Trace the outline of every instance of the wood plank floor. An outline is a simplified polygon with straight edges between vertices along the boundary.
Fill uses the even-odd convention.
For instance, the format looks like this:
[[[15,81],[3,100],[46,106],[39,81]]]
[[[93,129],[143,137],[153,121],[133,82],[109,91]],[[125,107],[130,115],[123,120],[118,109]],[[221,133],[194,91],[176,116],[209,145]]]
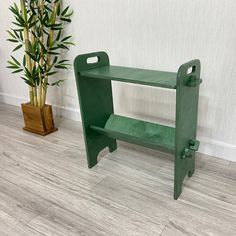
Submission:
[[[194,176],[185,180],[182,195],[177,201],[173,200],[173,157],[159,152],[119,142],[119,149],[111,154],[104,150],[100,155],[98,165],[91,170],[87,169],[85,150],[81,125],[77,122],[61,119],[55,119],[59,131],[45,138],[22,131],[23,122],[21,113],[19,108],[0,103],[0,235],[8,235],[12,236],[43,235],[67,236],[84,235],[123,235],[159,235],[163,236],[178,235],[211,235],[227,236],[236,235],[236,163],[198,154],[196,162],[197,167]]]

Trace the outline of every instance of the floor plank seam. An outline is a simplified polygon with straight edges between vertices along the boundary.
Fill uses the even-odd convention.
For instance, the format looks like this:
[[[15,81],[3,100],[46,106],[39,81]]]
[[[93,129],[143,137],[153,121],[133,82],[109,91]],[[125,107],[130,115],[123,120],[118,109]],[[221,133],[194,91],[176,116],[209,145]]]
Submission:
[[[71,182],[61,177],[55,175],[52,177],[55,177],[59,179],[57,180],[61,180],[65,182],[66,183],[72,184],[71,183]],[[38,163],[36,162],[30,162],[33,163],[35,165],[36,165],[46,171],[48,171],[48,169],[43,167],[43,166],[38,165]],[[63,190],[72,191],[70,188],[64,188],[60,186],[56,186],[59,188]],[[88,189],[82,186],[79,187],[82,188],[85,190],[91,190],[89,189]],[[62,167],[63,170],[67,172],[69,170],[67,170]],[[7,170],[3,169],[6,171],[10,172],[10,170]],[[95,183],[93,187],[92,185],[92,188],[96,186],[96,185]],[[40,174],[39,177],[44,177],[43,175],[41,176]],[[33,174],[35,174],[39,175],[38,174],[37,172],[35,173]],[[103,177],[103,180],[105,177],[107,176]],[[9,180],[8,182],[10,182]]]
[[[163,226],[163,230],[161,232],[159,236],[162,236],[167,226],[167,224]]]
[[[90,220],[82,216],[75,211],[71,211],[70,209],[62,207],[62,206],[54,202],[48,201],[48,199],[47,199],[35,194],[34,192],[30,191],[28,191],[28,192],[35,196],[40,198],[51,203],[52,205],[50,206],[39,214],[32,219],[27,222],[27,227],[29,227],[33,229],[34,230],[33,228],[28,225],[29,223],[41,215],[43,215],[41,214],[54,206],[58,207],[59,208],[63,209],[63,210],[75,215],[84,219],[91,222],[92,223],[96,223],[97,225],[97,223]],[[11,183],[13,182],[6,180],[8,179],[2,178],[0,175],[0,178],[4,179],[4,180],[9,182],[10,183],[14,184],[15,186],[19,187],[24,190],[27,191],[25,188],[22,187],[14,183]],[[2,169],[1,166],[0,169]]]
[[[28,225],[25,226],[27,227],[34,231],[43,236],[50,236],[46,234],[44,234],[41,232],[35,229]]]
[[[84,218],[83,219],[91,222],[92,223],[98,224],[95,222],[91,221],[91,220],[84,217],[79,214],[75,211],[71,211],[70,209],[62,207],[62,206],[54,202],[50,202],[52,205],[47,208],[31,219],[27,222],[23,224],[35,231],[38,232],[37,230],[36,230],[29,225],[30,223],[31,222],[42,215],[43,213],[47,211],[54,206],[58,207],[58,208],[62,209],[67,212],[69,212],[69,213],[77,216],[78,217]],[[33,193],[35,192],[28,191],[28,192],[35,196],[40,198],[44,200],[49,202],[48,199],[44,198],[42,198],[42,197],[35,194]],[[6,181],[7,181],[12,184],[13,184],[18,187],[19,187],[24,190],[25,190],[26,192],[27,190],[10,181],[6,180],[8,179],[2,178],[0,175],[0,178],[5,180]],[[39,233],[42,235],[45,235],[40,232]],[[0,168],[1,170],[1,166]],[[102,226],[101,224],[100,226]]]
[[[25,227],[30,229],[34,231],[35,232],[39,233],[41,235],[46,236],[40,232],[36,231],[38,230],[33,229],[27,225],[25,224],[27,223],[22,222],[18,219],[15,217],[11,216],[7,213],[3,211],[1,211],[13,218],[16,222],[17,223],[13,226],[15,227],[10,228],[13,229],[20,225],[26,226]],[[8,236],[14,236],[12,234]]]
[[[54,202],[51,201],[41,196],[36,194],[34,191],[30,191],[27,189],[26,189],[23,187],[13,182],[12,182],[5,178],[1,176],[1,171],[0,174],[0,178],[6,181],[7,181],[12,184],[18,187],[19,188],[20,188],[25,191],[26,191],[31,194],[35,196],[36,197],[40,198],[45,201],[46,201],[51,204],[54,205],[55,205]],[[8,172],[13,173],[11,172],[0,167],[0,169],[2,169]]]
[[[58,208],[63,210],[69,213],[82,219],[94,224],[98,226],[103,227],[103,224],[101,223],[98,224],[98,223],[91,220],[81,215],[74,211],[64,207],[58,204],[54,204],[54,206],[59,207]],[[47,209],[47,210],[51,208],[52,207],[54,207],[52,206]]]
[[[98,183],[97,183],[92,186],[89,190],[89,191],[93,191],[93,189],[97,187],[100,183],[104,181],[108,176],[103,177]]]
[[[142,212],[137,211],[137,210],[126,205],[120,203],[116,201],[115,200],[113,204],[112,201],[109,199],[107,199],[110,203],[114,205],[114,204],[118,206],[122,206],[122,207],[131,211],[144,218],[155,224],[160,225],[160,222],[158,222],[151,217],[143,214]],[[91,190],[91,192],[92,192],[101,198],[103,198],[103,196],[98,193],[95,193],[97,192]],[[98,183],[100,183],[106,179],[108,178],[108,180],[110,176],[105,177],[103,180],[102,180]]]
[[[41,211],[41,212],[31,219],[28,221],[24,223],[29,227],[29,225],[28,224],[35,219],[40,216],[45,212],[47,211],[54,206],[56,205],[54,204],[51,205],[45,209]]]

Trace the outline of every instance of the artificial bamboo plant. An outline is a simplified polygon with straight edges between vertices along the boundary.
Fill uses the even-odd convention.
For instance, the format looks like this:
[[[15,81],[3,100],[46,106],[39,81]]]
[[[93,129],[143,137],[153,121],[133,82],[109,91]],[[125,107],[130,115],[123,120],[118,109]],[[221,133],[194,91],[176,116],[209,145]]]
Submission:
[[[64,23],[70,23],[73,12],[69,6],[62,8],[62,0],[20,0],[20,7],[15,3],[9,8],[14,15],[15,19],[14,23],[14,28],[8,31],[10,38],[7,40],[17,45],[13,50],[14,52],[24,47],[24,53],[21,60],[17,60],[13,55],[8,62],[8,68],[13,69],[13,73],[23,73],[25,74],[21,77],[29,87],[29,96],[31,105],[38,107],[42,107],[45,105],[48,86],[58,85],[64,80],[60,79],[51,83],[49,78],[61,69],[68,69],[69,61],[60,57],[62,50],[69,50],[69,45],[72,45],[71,38],[73,36],[63,36]]]

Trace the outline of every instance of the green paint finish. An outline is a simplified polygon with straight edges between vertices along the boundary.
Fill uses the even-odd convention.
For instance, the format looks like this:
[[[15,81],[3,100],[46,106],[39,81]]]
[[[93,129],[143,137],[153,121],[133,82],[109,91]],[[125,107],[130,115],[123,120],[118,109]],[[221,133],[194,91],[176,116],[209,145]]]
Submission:
[[[175,153],[175,129],[171,127],[161,125],[148,122],[125,117],[112,114],[107,121],[105,127],[99,127],[92,125],[91,128],[96,131],[100,133],[106,133],[110,137],[120,140],[126,141],[132,143],[150,148],[156,149],[167,152],[171,153]]]
[[[191,177],[194,172],[195,168],[195,151],[190,150],[191,154],[191,158],[182,159],[185,148],[190,148],[191,144],[190,145],[191,140],[196,140],[197,122],[198,104],[199,90],[199,86],[189,87],[188,84],[192,77],[194,77],[198,80],[200,80],[200,60],[193,60],[189,62],[184,64],[179,68],[177,78],[176,101],[176,138],[175,165],[175,169],[174,198],[177,199],[182,191],[182,185],[184,178],[187,174]],[[190,69],[191,73],[187,74]]]
[[[148,70],[114,66],[110,66],[108,55],[104,52],[93,53],[81,55],[76,58],[74,65],[82,118],[88,163],[90,168],[96,165],[99,152],[108,146],[111,153],[117,148],[116,141],[117,139],[166,152],[174,153],[175,159],[174,199],[177,199],[181,193],[183,180],[186,175],[190,176],[194,173],[195,165],[195,152],[199,148],[199,143],[196,139],[197,117],[199,90],[199,86],[202,81],[200,78],[200,60],[194,60],[182,65],[179,69],[177,73]],[[111,80],[175,89],[176,89],[176,127],[174,128],[157,124],[125,117],[114,115]],[[88,59],[93,57],[97,58],[97,62],[89,63]]]
[[[86,150],[87,154],[88,166],[90,168],[97,164],[97,156],[101,150],[108,146],[110,151],[114,151],[117,147],[116,140],[110,138],[105,135],[101,135],[96,133],[92,131],[89,127],[92,124],[99,126],[104,126],[106,122],[109,117],[113,112],[113,105],[112,92],[111,81],[107,80],[96,80],[89,78],[80,76],[81,71],[93,68],[97,66],[103,66],[109,64],[109,60],[107,55],[103,53],[98,53],[94,54],[100,56],[100,61],[95,64],[87,64],[87,57],[91,57],[94,55],[93,53],[88,55],[82,55],[76,58],[75,63],[76,80],[78,89],[78,93],[79,97],[81,114],[82,118],[84,134]]]
[[[192,140],[189,142],[190,146],[189,148],[194,151],[197,151],[199,147],[200,143],[200,142],[196,140]]]
[[[151,86],[167,88],[175,89],[176,87],[176,81],[177,73],[168,72],[160,71],[149,70],[133,68],[126,67],[112,66],[106,66],[98,68],[97,68],[83,72],[80,74],[87,77],[99,79],[103,79],[117,81],[147,85]]]

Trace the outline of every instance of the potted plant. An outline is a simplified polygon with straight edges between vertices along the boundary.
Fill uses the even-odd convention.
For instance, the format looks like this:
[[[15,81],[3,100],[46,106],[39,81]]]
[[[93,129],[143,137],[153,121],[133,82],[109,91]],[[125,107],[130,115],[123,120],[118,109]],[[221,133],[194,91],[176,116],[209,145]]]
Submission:
[[[72,36],[63,36],[63,31],[64,23],[70,23],[73,12],[71,11],[69,6],[63,9],[62,8],[61,0],[20,0],[20,7],[15,2],[9,9],[14,15],[15,20],[13,23],[15,27],[8,31],[10,38],[7,40],[16,44],[13,52],[24,49],[24,52],[20,61],[11,55],[11,58],[8,62],[8,68],[12,69],[14,73],[21,73],[23,74],[22,78],[29,88],[29,103],[22,104],[22,108],[25,124],[25,130],[39,134],[46,135],[55,131],[51,106],[46,104],[46,97],[49,86],[61,85],[60,84],[64,79],[59,79],[53,82],[50,81],[50,77],[55,74],[61,69],[68,69],[68,60],[60,58],[61,52],[64,50],[69,50],[69,46],[74,44],[70,41]]]

